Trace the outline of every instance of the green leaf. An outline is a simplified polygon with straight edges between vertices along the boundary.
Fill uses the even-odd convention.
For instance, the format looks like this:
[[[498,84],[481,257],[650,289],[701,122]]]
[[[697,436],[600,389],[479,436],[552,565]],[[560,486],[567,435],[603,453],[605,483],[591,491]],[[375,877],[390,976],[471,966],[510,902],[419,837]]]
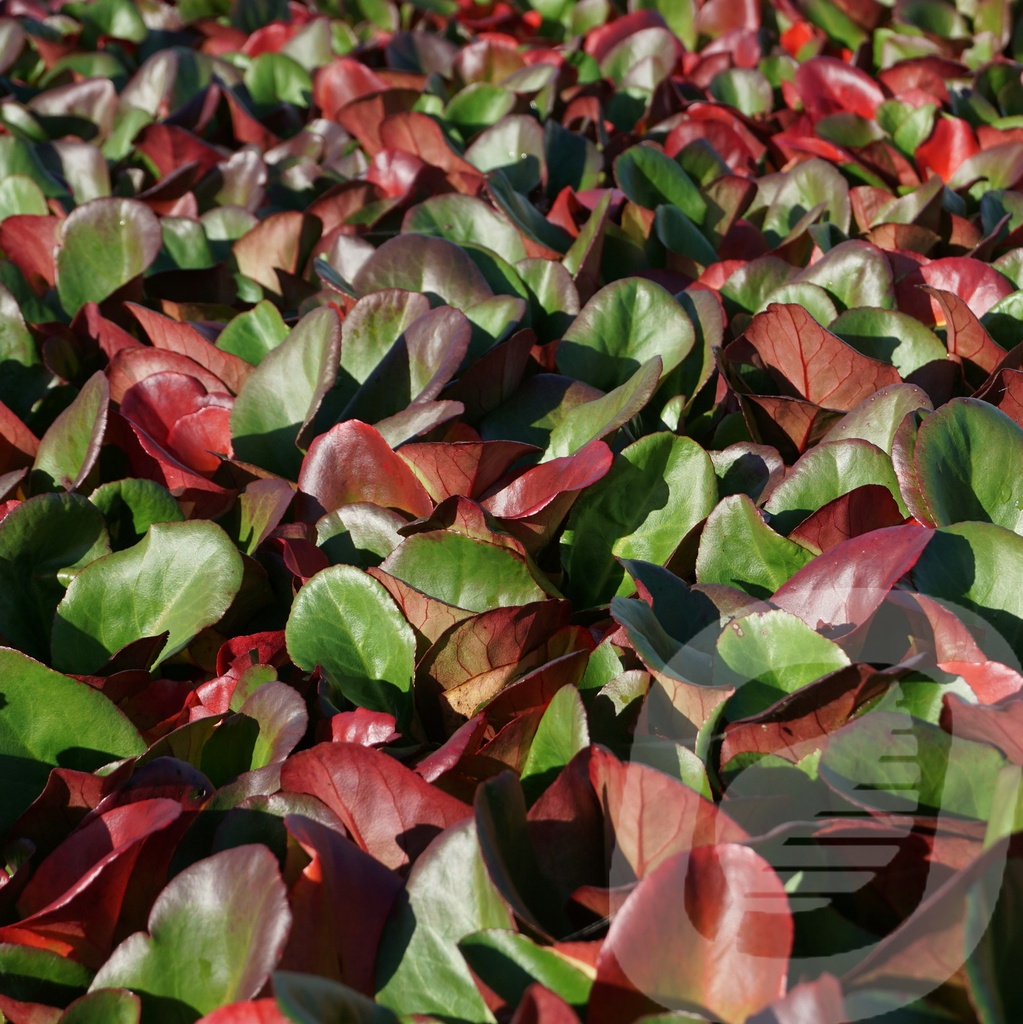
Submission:
[[[47,950],[18,944],[0,943],[0,993],[6,998],[25,1003],[37,1003],[47,1006],[64,1006],[87,990],[93,973],[75,961]]]
[[[1023,429],[1000,409],[977,399],[955,398],[925,418],[919,429],[913,455],[915,474],[928,511],[938,527],[966,521],[990,522],[1023,534]]]
[[[258,365],[266,355],[284,341],[289,336],[289,331],[276,307],[270,300],[262,300],[251,309],[232,318],[216,340],[217,347],[240,357],[253,365]]]
[[[511,928],[511,915],[489,877],[482,860],[474,822],[469,819],[445,830],[416,861],[408,881],[406,898],[401,896],[385,928],[377,958],[377,1001],[400,1014],[422,1013],[477,1024],[493,1024],[494,1017],[487,1008],[456,944],[466,936],[489,928]]]
[[[1000,526],[981,522],[966,522],[937,530],[912,570],[912,577],[916,588],[922,593],[950,604],[953,610],[966,624],[979,632],[983,648],[988,657],[1014,666],[1023,662],[1023,590],[1019,585],[1023,568],[1023,537]]]
[[[899,311],[865,307],[860,307],[843,312],[828,329],[864,355],[890,363],[905,377],[931,361],[948,359],[948,351],[934,333],[914,318]]]
[[[312,80],[307,70],[295,60],[278,51],[259,54],[246,69],[243,78],[246,87],[257,108],[271,109],[281,103],[289,103],[306,109],[312,103]]]
[[[65,312],[72,316],[87,302],[100,302],[146,270],[156,258],[162,246],[162,235],[158,219],[143,202],[127,198],[98,198],[77,207],[62,224],[56,257],[57,292]]]
[[[603,604],[613,596],[632,593],[635,588],[617,559],[626,558],[665,564],[688,532],[712,511],[718,492],[713,466],[707,453],[693,440],[666,433],[647,435],[617,454],[607,476],[584,490],[572,509],[562,541],[562,558],[569,577],[568,593],[582,608]]]
[[[95,465],[105,433],[109,400],[109,384],[105,372],[97,371],[85,384],[68,407],[54,421],[40,441],[30,478],[32,491],[54,490],[58,488],[73,490],[79,487]]]
[[[166,488],[151,480],[126,478],[101,485],[89,496],[89,500],[103,515],[106,521],[112,547],[117,550],[132,546],[140,541],[153,523],[184,521],[184,516],[178,503]]]
[[[78,569],[111,551],[101,514],[79,495],[61,493],[36,496],[11,510],[0,523],[0,635],[4,643],[18,648],[35,657],[46,659],[49,653],[54,613],[64,594],[68,579]]]
[[[235,457],[296,481],[303,457],[297,445],[300,431],[314,416],[324,396],[336,378],[341,340],[340,326],[337,314],[332,308],[323,307],[306,314],[283,342],[267,353],[246,381],[234,402],[230,418]]]
[[[4,832],[43,790],[51,769],[58,766],[90,773],[112,761],[141,754],[146,747],[135,728],[107,697],[87,684],[73,680],[12,649],[0,647],[0,760],[5,768],[5,784],[0,790],[0,827]]]
[[[49,212],[45,195],[37,183],[25,175],[9,175],[0,180],[0,222],[12,215],[26,215],[45,216]]]
[[[509,114],[515,106],[515,95],[504,87],[487,82],[480,81],[471,83],[454,95],[445,108],[444,117],[458,128],[463,138],[467,140],[484,129],[496,123]]]
[[[625,383],[643,363],[656,355],[660,356],[665,375],[677,367],[693,348],[696,338],[692,323],[678,302],[661,286],[642,278],[630,277],[613,282],[599,291],[588,301],[566,333],[557,350],[557,361],[562,372],[608,392]]]
[[[900,383],[885,386],[851,410],[832,426],[822,440],[826,442],[858,438],[869,442],[891,456],[895,434],[907,415],[919,411],[931,411],[931,402],[923,390],[912,384]]]
[[[849,228],[851,213],[848,184],[838,169],[822,159],[815,158],[800,163],[780,175],[780,185],[765,215],[762,230],[772,246],[784,241],[808,212],[820,207],[816,222],[833,222],[844,234]]]
[[[838,645],[817,633],[796,616],[781,610],[755,613],[731,621],[717,642],[718,662],[715,668],[715,684],[736,686],[736,694],[729,700],[726,714],[732,721],[759,713],[794,691],[824,675],[850,664],[848,656]]]
[[[701,225],[706,215],[707,206],[696,185],[676,161],[651,145],[641,144],[627,150],[614,161],[614,176],[618,185],[630,200],[652,211],[662,204],[678,207],[694,224]]]
[[[471,243],[486,247],[513,264],[527,256],[526,250],[518,231],[508,222],[480,199],[463,194],[436,195],[410,209],[403,220],[402,231],[445,238],[458,244]]]
[[[811,449],[798,460],[781,483],[772,492],[764,508],[772,515],[772,526],[780,533],[786,535],[812,513],[834,499],[866,484],[879,484],[887,487],[905,515],[905,508],[890,457],[875,445],[856,438],[822,443]]]
[[[524,557],[515,551],[451,531],[438,530],[410,535],[381,564],[380,568],[430,597],[468,611],[481,612],[497,607],[512,607],[546,599],[549,595],[536,582]]]
[[[573,454],[592,441],[603,438],[623,426],[642,411],[652,396],[661,378],[661,358],[654,356],[637,369],[627,381],[605,395],[569,408],[553,426],[542,461]]]
[[[184,648],[202,629],[219,621],[239,590],[243,570],[241,557],[221,528],[208,521],[154,523],[140,543],[93,561],[75,576],[57,610],[53,631],[53,662],[56,667],[81,674],[98,670],[113,654],[134,641],[169,631],[167,643],[156,660],[157,664]]]
[[[501,170],[514,191],[524,196],[532,192],[546,175],[543,129],[535,117],[527,115],[512,115],[502,119],[479,135],[465,153],[465,159],[483,173]]]
[[[254,998],[264,985],[285,944],[292,918],[275,856],[263,845],[248,845],[228,849],[189,866],[173,878],[156,899],[149,916],[147,932],[136,932],[120,944],[97,974],[89,991],[113,987],[128,988],[142,997],[145,1019],[159,1020],[163,1024],[187,1024],[225,1004]]]
[[[278,1008],[294,1024],[321,1024],[325,1021],[343,1021],[347,1024],[398,1024],[398,1018],[388,1009],[363,994],[328,978],[278,970],[273,976],[273,986]]]
[[[698,582],[729,585],[758,598],[768,598],[784,583],[815,556],[813,552],[779,534],[766,524],[762,515],[747,495],[738,494],[724,498],[710,514],[701,536],[696,568]]]
[[[4,367],[0,377],[0,400],[23,420],[27,420],[36,401],[43,396],[51,379],[51,374],[43,365],[35,342],[25,323],[24,312],[15,296],[0,283],[0,363]]]
[[[548,705],[538,726],[521,771],[522,788],[528,803],[534,802],[578,752],[588,747],[590,742],[585,711],[579,692],[574,686],[565,685],[559,689]]]
[[[987,821],[991,814],[996,778],[1007,763],[1005,756],[993,746],[957,737],[936,726],[903,713],[869,712],[829,736],[819,768],[820,775],[833,788],[856,803],[878,808],[887,813],[944,813]]]
[[[538,983],[556,994],[579,1011],[586,1007],[592,985],[592,979],[553,950],[536,944],[525,935],[501,929],[490,929],[466,935],[457,945],[474,974],[511,1006],[517,1006],[531,983]]]
[[[412,715],[412,682],[415,658],[415,638],[409,625],[382,584],[356,567],[338,564],[318,572],[298,591],[286,626],[286,642],[290,657],[306,672],[320,666],[327,681],[341,697],[358,706],[393,714],[406,726]]]
[[[60,1019],[59,1024],[139,1024],[141,1011],[141,1002],[135,994],[125,989],[107,988],[90,992],[69,1005]]]

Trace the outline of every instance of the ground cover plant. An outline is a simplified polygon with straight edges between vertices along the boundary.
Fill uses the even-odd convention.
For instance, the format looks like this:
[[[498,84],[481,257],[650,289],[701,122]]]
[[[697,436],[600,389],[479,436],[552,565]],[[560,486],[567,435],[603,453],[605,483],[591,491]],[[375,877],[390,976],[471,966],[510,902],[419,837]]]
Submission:
[[[647,1020],[774,1024],[1006,1022],[1023,1020],[1023,327],[1023,10],[1006,0],[641,0],[498,0],[180,0],[7,1],[0,24],[0,1016],[17,1024],[252,1024],[423,1021],[616,1024]]]

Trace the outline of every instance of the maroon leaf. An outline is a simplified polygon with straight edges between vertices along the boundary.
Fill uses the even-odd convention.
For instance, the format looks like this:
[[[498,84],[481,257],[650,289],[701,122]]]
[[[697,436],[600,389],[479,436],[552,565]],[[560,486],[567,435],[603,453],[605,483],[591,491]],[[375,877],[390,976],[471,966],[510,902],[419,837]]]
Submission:
[[[218,1009],[200,1019],[196,1024],[288,1024],[288,1020],[278,1008],[275,998],[268,998],[240,1003],[235,1003]]]
[[[795,85],[807,111],[815,118],[836,114],[852,113],[868,120],[873,120],[878,106],[886,99],[884,92],[874,79],[855,66],[832,57],[814,57],[799,65],[795,78]]]
[[[469,617],[472,613],[426,595],[403,581],[378,568],[368,569],[368,574],[380,581],[390,593],[413,628],[425,641],[425,646],[420,649],[420,654],[447,630],[457,623]]]
[[[994,405],[1013,419],[1018,425],[1023,426],[1023,371],[1009,368],[996,369],[990,377],[973,396]]]
[[[112,402],[119,403],[131,386],[154,374],[169,371],[194,377],[202,384],[208,393],[230,394],[228,387],[214,374],[183,354],[155,348],[141,347],[121,350],[113,359],[107,372],[110,383],[110,397]]]
[[[11,942],[53,950],[96,969],[110,953],[128,882],[145,839],[177,819],[182,809],[178,802],[156,798],[116,808],[91,821],[57,848],[39,867],[18,901],[19,911],[26,915],[17,923],[0,928],[0,942]]]
[[[823,552],[847,540],[878,530],[903,524],[905,519],[888,488],[882,485],[864,485],[834,499],[812,514],[789,534],[789,538],[816,552]]]
[[[579,1019],[576,1013],[565,1001],[548,989],[537,982],[530,985],[525,991],[511,1020],[511,1024],[577,1024]]]
[[[533,329],[524,329],[513,334],[511,338],[487,351],[461,374],[458,380],[444,391],[444,397],[463,402],[468,420],[475,421],[497,408],[512,396],[521,381],[537,338]]]
[[[753,717],[730,723],[726,727],[721,748],[721,762],[723,766],[742,753],[772,754],[795,763],[808,754],[822,747],[824,737],[843,726],[857,711],[885,692],[906,673],[905,669],[878,671],[864,664],[854,664],[829,674],[783,698],[771,707]]]
[[[772,599],[775,605],[800,617],[813,628],[839,635],[861,626],[878,608],[891,588],[913,567],[934,532],[921,526],[905,525],[885,528],[842,542],[811,561],[780,587]]]
[[[959,357],[980,381],[993,372],[1007,353],[990,336],[966,301],[950,291],[934,287],[924,286],[920,289],[932,296],[942,311],[948,349],[951,354]]]
[[[990,265],[970,257],[945,257],[918,265],[897,282],[895,291],[899,309],[915,317],[928,326],[945,323],[945,312],[936,297],[928,296],[918,285],[927,285],[932,288],[952,293],[965,303],[975,316],[981,317],[1003,298],[1012,293],[1013,287],[1006,278]]]
[[[647,876],[675,855],[700,847],[720,843],[743,842],[748,835],[714,804],[679,781],[643,764],[632,762],[622,763],[609,752],[596,748],[590,763],[590,779],[605,815],[612,870],[611,883],[615,885]]]
[[[353,743],[319,745],[294,755],[281,768],[281,786],[283,790],[316,796],[340,818],[356,843],[364,850],[389,867],[396,869],[407,867],[440,831],[471,814],[469,806],[440,791],[387,754]]]
[[[395,453],[375,428],[357,420],[348,420],[333,427],[314,441],[303,461],[298,483],[301,493],[314,500],[302,511],[307,522],[351,502],[370,502],[383,507],[393,507],[418,517],[431,514],[433,503],[423,486],[403,459]]]
[[[783,885],[768,863],[748,847],[726,844],[702,847],[668,858],[657,870],[640,881],[613,920],[598,960],[596,980],[590,998],[589,1024],[621,1024],[662,1008],[702,1011],[729,1024],[743,1024],[750,1016],[783,996],[794,929]]]
[[[882,387],[902,381],[894,366],[864,356],[819,325],[801,305],[771,303],[765,312],[755,315],[742,338],[757,354],[778,383],[798,396],[816,405],[839,411],[848,411]]]
[[[411,467],[433,501],[438,503],[455,495],[477,498],[495,484],[509,469],[514,462],[539,450],[534,446],[514,441],[497,441],[481,442],[467,441],[463,442],[424,442],[403,445],[398,453]]]
[[[294,923],[279,967],[335,979],[369,996],[373,996],[376,954],[386,921],[396,897],[403,887],[399,876],[343,836],[315,820],[298,815],[288,815],[284,821],[290,835],[312,858],[291,887],[288,895]]]
[[[791,462],[822,438],[840,417],[840,413],[823,409],[807,401],[783,396],[739,395],[739,402],[748,423],[753,437],[778,449],[783,458]]]
[[[945,694],[941,722],[943,728],[956,737],[988,743],[998,748],[1015,764],[1023,765],[1023,698],[1013,696],[993,705],[971,704],[954,694]]]

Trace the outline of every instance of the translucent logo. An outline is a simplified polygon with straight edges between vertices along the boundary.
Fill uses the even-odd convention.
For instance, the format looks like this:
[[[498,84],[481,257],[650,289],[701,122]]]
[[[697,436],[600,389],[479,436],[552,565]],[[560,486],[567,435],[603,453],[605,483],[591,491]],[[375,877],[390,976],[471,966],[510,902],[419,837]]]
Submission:
[[[895,662],[909,647],[906,616],[895,607],[898,597],[883,606],[867,630],[858,631],[849,651],[855,663],[868,665],[883,678],[872,677],[875,691],[846,724],[800,741],[797,735],[779,758],[753,751],[718,765],[728,727],[783,696],[776,687],[792,689],[826,674],[807,662],[805,645],[764,644],[765,664],[722,667],[721,636],[727,631],[756,630],[768,606],[755,601],[697,632],[673,654],[648,696],[634,735],[633,761],[653,763],[678,742],[721,769],[722,811],[750,835],[749,844],[774,870],[786,889],[787,905],[779,906],[777,884],[727,896],[760,923],[775,916],[778,935],[787,936],[790,913],[799,939],[790,951],[786,938],[773,953],[759,942],[749,957],[775,959],[787,971],[788,987],[829,974],[852,982],[842,1019],[818,1024],[844,1024],[906,1007],[948,981],[966,962],[992,915],[1005,866],[1005,844],[991,848],[973,884],[979,887],[960,954],[942,966],[943,978],[934,971],[906,971],[892,991],[892,977],[884,978],[885,995],[870,995],[871,979],[886,974],[876,953],[884,938],[919,909],[941,901],[951,871],[927,855],[925,830],[938,835],[961,835],[965,815],[962,773],[977,744],[956,734],[954,715],[939,727],[926,721],[948,692],[973,703],[977,698],[961,676],[925,668],[921,657]],[[1006,641],[971,610],[941,602],[978,640],[987,657],[1019,672],[1021,667]],[[991,747],[991,761],[998,764],[998,800],[1014,808],[1023,780],[1023,768],[1001,765],[1000,755]],[[699,735],[678,709],[702,693],[710,705],[731,688],[736,694],[716,708]],[[635,870],[622,847],[612,850],[609,886],[626,887],[635,882]],[[642,992],[642,951],[631,966],[628,951],[619,951],[620,968]],[[685,833],[706,843],[706,820],[679,823]],[[878,896],[881,881],[891,888],[897,879],[904,889],[894,893],[896,908]],[[681,895],[669,912],[686,913]],[[623,803],[641,798],[637,791],[623,794]]]

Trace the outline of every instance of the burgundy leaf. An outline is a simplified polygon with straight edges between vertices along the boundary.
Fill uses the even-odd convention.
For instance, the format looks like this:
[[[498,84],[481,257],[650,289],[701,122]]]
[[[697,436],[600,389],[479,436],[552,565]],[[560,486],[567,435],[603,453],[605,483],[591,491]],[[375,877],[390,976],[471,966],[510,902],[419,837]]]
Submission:
[[[843,542],[870,532],[903,524],[905,519],[888,488],[882,485],[864,485],[834,499],[813,513],[789,534],[789,538],[812,550],[823,552]]]
[[[455,495],[477,498],[495,484],[510,468],[515,461],[540,451],[534,446],[512,441],[467,442],[424,442],[403,445],[398,453],[411,467],[433,501],[438,503]]]
[[[440,831],[470,815],[471,808],[440,791],[387,754],[353,743],[319,745],[290,757],[281,768],[281,788],[286,791],[304,793],[317,797],[339,817],[359,847],[394,870],[407,867]]]
[[[665,860],[656,871],[642,879],[614,918],[597,962],[597,975],[590,999],[589,1024],[621,1024],[664,1008],[702,1011],[729,1024],[743,1024],[751,1015],[784,996],[794,926],[783,885],[769,864],[751,849],[739,845],[723,844],[700,847]]]

